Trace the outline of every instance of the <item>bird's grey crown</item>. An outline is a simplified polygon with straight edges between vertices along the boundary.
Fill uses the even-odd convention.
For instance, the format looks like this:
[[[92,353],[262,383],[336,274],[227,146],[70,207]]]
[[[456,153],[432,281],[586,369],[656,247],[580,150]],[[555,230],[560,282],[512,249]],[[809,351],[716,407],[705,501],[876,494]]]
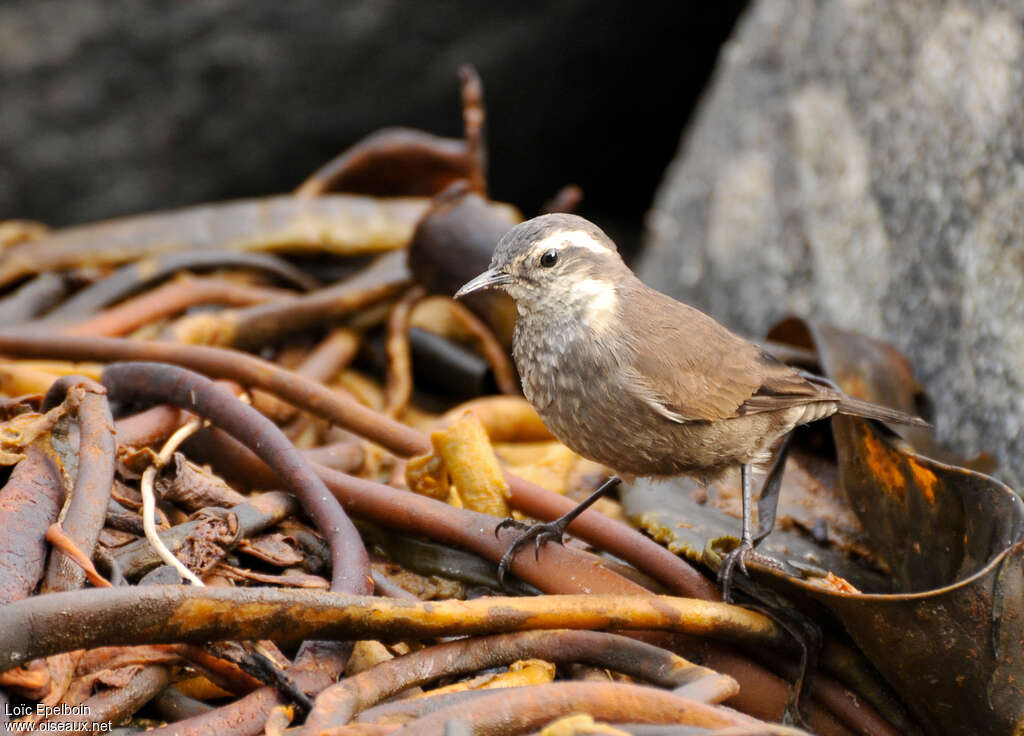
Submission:
[[[580,216],[564,213],[554,213],[535,217],[512,228],[500,239],[495,249],[491,264],[493,268],[511,262],[519,255],[531,248],[533,244],[559,232],[585,232],[613,252],[618,252],[615,243],[596,225]]]

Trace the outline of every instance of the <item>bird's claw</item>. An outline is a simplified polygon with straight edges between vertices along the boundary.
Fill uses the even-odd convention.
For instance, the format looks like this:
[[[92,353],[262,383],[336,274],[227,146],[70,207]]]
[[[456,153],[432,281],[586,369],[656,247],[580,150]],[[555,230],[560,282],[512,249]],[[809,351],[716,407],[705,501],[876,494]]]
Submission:
[[[503,590],[510,592],[505,583],[505,577],[517,552],[533,538],[535,544],[535,558],[539,560],[539,552],[542,545],[549,540],[562,545],[566,525],[557,520],[553,522],[537,523],[528,525],[513,519],[505,519],[496,526],[496,533],[502,529],[510,527],[522,529],[523,533],[509,545],[498,564],[497,579]]]
[[[757,551],[751,541],[742,542],[738,547],[723,555],[718,574],[718,580],[722,587],[723,595],[723,601],[731,603],[731,589],[732,579],[737,567],[744,575],[749,577],[747,563],[756,562],[759,567],[768,568],[783,574],[792,576],[798,574],[796,570],[787,564],[772,557]]]
[[[718,574],[718,580],[722,588],[722,600],[728,603],[732,603],[731,590],[732,579],[737,567],[746,577],[748,574],[746,561],[755,555],[753,545],[749,542],[745,542],[723,556],[721,565]]]
[[[494,533],[496,538],[500,536],[501,531],[507,528],[513,528],[525,531],[529,529],[530,525],[524,522],[518,520],[512,517],[506,517],[495,526]]]

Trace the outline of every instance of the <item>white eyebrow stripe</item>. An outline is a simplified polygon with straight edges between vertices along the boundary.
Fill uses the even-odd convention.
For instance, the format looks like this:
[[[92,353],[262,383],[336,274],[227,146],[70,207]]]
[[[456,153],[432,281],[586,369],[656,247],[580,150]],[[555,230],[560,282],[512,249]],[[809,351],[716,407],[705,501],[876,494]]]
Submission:
[[[608,253],[609,249],[588,233],[581,230],[560,231],[546,237],[537,243],[537,249],[543,249],[567,245],[577,246],[599,254]]]

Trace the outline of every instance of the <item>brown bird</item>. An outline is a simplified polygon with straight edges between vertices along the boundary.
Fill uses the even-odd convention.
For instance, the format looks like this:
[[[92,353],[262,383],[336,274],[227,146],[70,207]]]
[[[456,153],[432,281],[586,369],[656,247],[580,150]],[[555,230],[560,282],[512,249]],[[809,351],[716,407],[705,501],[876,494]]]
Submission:
[[[768,533],[752,534],[752,469],[770,460],[772,446],[798,426],[839,413],[892,422],[928,426],[922,419],[845,395],[826,380],[785,365],[748,340],[739,337],[702,312],[645,286],[623,262],[613,241],[593,223],[575,215],[553,214],[537,217],[512,228],[498,242],[489,269],[461,287],[456,298],[491,287],[502,289],[514,299],[518,311],[513,352],[525,395],[552,433],[575,452],[623,474],[648,477],[691,476],[708,481],[731,467],[741,467],[743,528],[740,546],[724,557],[719,576],[727,600],[734,566],[743,570],[755,544]],[[614,477],[567,515],[551,523],[534,525],[512,545],[498,567],[502,579],[517,549],[529,540],[560,539],[569,522],[619,481]],[[771,473],[767,482],[779,483],[781,473]]]

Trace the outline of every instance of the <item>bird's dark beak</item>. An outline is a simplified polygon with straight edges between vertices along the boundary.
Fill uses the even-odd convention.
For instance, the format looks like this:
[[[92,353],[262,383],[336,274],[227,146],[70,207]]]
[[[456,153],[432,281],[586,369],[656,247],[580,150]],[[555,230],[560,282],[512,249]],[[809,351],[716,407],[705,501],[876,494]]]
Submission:
[[[506,273],[492,268],[485,271],[470,281],[465,284],[455,293],[454,298],[458,299],[475,292],[502,286],[511,283],[512,279],[510,275]]]

